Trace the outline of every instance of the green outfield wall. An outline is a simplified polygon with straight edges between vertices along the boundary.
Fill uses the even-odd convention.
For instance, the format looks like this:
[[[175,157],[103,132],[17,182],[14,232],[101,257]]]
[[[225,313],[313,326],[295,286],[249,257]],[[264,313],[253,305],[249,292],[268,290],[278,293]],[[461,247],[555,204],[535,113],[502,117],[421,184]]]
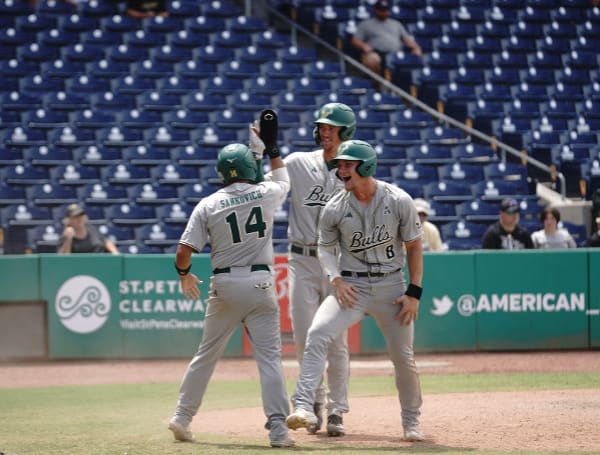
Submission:
[[[419,352],[568,349],[600,348],[600,250],[579,249],[559,251],[495,252],[485,251],[441,253],[425,253],[424,291],[415,333],[415,349]],[[209,255],[194,255],[193,270],[203,281],[200,299],[187,299],[180,293],[179,280],[173,268],[173,257],[166,255],[45,255],[0,256],[0,303],[41,302],[47,307],[46,327],[39,327],[47,332],[48,357],[54,359],[77,358],[148,358],[189,357],[194,354],[202,336],[210,272]],[[368,317],[350,333],[351,351],[355,353],[385,353],[385,343],[373,320]],[[278,295],[280,299],[284,352],[292,353],[287,304],[286,257],[277,256]],[[226,355],[250,355],[249,342],[240,328],[229,342]]]

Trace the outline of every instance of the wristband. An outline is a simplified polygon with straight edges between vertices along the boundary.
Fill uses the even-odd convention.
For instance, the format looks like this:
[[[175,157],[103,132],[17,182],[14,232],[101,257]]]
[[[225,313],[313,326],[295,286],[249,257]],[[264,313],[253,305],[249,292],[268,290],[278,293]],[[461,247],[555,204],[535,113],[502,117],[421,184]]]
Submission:
[[[415,298],[418,300],[420,300],[423,291],[422,287],[418,286],[414,284],[410,283],[407,288],[405,292],[405,295]]]
[[[182,269],[178,268],[176,262],[174,265],[177,272],[180,276],[184,276],[188,274],[189,273],[191,268],[191,263],[186,269]]]
[[[276,145],[266,146],[265,151],[265,152],[271,159],[274,158],[280,157],[280,152],[277,145],[275,144]]]

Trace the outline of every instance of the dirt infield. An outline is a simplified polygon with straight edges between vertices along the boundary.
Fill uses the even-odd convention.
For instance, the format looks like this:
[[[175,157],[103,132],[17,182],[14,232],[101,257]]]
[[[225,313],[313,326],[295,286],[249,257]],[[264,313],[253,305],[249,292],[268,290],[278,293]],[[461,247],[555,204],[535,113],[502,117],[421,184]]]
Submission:
[[[600,453],[600,433],[597,429],[600,418],[600,388],[587,390],[564,390],[529,392],[464,393],[424,395],[422,426],[428,437],[422,446],[442,450],[520,450],[565,451]],[[0,388],[38,386],[179,381],[188,360],[151,361],[52,362],[0,364]],[[600,352],[590,351],[561,352],[530,353],[421,354],[416,356],[421,374],[519,372],[598,372],[600,377]],[[350,397],[351,412],[344,418],[348,435],[341,439],[318,435],[316,440],[334,447],[339,444],[362,446],[400,447],[409,444],[402,441],[398,402],[387,397]],[[264,417],[260,408],[244,409],[244,419],[237,418],[239,410],[200,412],[192,425],[196,432],[223,433],[225,426],[229,435],[266,437],[262,427]],[[254,379],[259,376],[252,359],[223,359],[216,368],[214,379]],[[391,366],[385,357],[354,357],[351,369],[351,375],[393,375]],[[292,433],[300,445],[309,446],[315,438],[302,430]],[[287,377],[296,379],[298,368],[290,358],[284,362]]]

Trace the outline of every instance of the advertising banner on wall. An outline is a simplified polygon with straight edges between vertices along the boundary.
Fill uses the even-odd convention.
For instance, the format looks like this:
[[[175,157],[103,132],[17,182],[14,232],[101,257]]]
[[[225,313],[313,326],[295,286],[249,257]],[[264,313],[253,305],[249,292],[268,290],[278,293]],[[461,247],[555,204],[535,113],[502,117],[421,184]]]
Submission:
[[[210,261],[208,256],[198,256],[193,259],[194,272],[202,281],[200,299],[185,299],[181,292],[179,280],[173,268],[173,257],[165,255],[118,255],[87,255],[43,256],[40,263],[42,296],[48,301],[49,335],[49,357],[54,358],[137,358],[190,357],[196,352],[202,337],[210,276]],[[241,330],[233,335],[225,355],[241,355]]]
[[[522,251],[515,254],[480,252],[475,256],[476,284],[470,303],[462,310],[478,318],[477,349],[562,349],[587,347],[589,336],[588,301],[587,253],[576,250],[538,250],[534,251]]]

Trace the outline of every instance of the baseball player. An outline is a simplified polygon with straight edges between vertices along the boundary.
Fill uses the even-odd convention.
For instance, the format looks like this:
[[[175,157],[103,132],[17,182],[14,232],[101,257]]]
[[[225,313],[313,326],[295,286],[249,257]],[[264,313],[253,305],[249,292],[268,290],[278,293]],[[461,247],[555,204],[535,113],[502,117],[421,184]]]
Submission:
[[[332,196],[343,187],[330,163],[335,156],[337,148],[343,141],[352,138],[356,128],[355,114],[350,107],[341,103],[328,103],[321,107],[314,122],[313,134],[317,145],[322,147],[316,151],[292,153],[285,158],[291,185],[291,198],[288,227],[290,250],[288,257],[288,276],[290,309],[297,359],[301,364],[305,345],[307,332],[320,304],[331,292],[331,286],[317,259],[318,222],[322,209]],[[316,395],[313,411],[317,417],[317,423],[309,427],[308,431],[314,434],[321,428],[323,406],[327,402],[327,433],[331,436],[345,435],[342,414],[348,412],[347,390],[348,386],[349,360],[346,331],[342,331],[328,347],[328,376],[329,394],[322,380]]]
[[[182,381],[176,410],[168,426],[178,441],[192,441],[194,437],[189,427],[191,421],[198,410],[217,361],[239,323],[243,323],[249,335],[260,374],[263,404],[271,447],[289,447],[294,445],[284,421],[289,411],[289,406],[281,360],[281,343],[278,305],[272,268],[273,264],[272,229],[275,210],[284,202],[289,190],[289,177],[274,140],[277,134],[275,114],[271,110],[261,113],[261,137],[264,141],[273,171],[272,181],[256,182],[263,177],[260,163],[245,144],[232,144],[225,146],[218,154],[217,169],[225,187],[200,201],[194,209],[182,235],[176,252],[175,267],[180,277],[182,292],[189,298],[200,298],[200,292],[197,286],[201,281],[191,272],[191,253],[201,251],[208,240],[211,245],[211,264],[213,268],[207,305],[203,337],[198,351],[187,368]],[[269,121],[275,122],[275,127],[268,127]]]
[[[323,209],[319,224],[318,254],[322,265],[332,283],[335,292],[326,298],[319,308],[308,332],[306,347],[295,392],[294,412],[286,418],[286,423],[291,430],[312,425],[316,420],[312,407],[320,373],[325,365],[327,346],[332,340],[349,327],[363,319],[366,314],[373,317],[385,338],[389,354],[395,369],[395,380],[399,395],[404,436],[406,441],[420,441],[424,439],[419,427],[419,419],[422,402],[420,383],[413,355],[414,322],[417,318],[422,280],[422,227],[411,196],[399,188],[374,178],[376,167],[376,151],[365,141],[351,140],[341,143],[334,161],[337,166],[337,175],[344,184],[344,189],[332,198]],[[404,243],[411,284],[406,285],[403,269],[404,263],[403,245]]]

